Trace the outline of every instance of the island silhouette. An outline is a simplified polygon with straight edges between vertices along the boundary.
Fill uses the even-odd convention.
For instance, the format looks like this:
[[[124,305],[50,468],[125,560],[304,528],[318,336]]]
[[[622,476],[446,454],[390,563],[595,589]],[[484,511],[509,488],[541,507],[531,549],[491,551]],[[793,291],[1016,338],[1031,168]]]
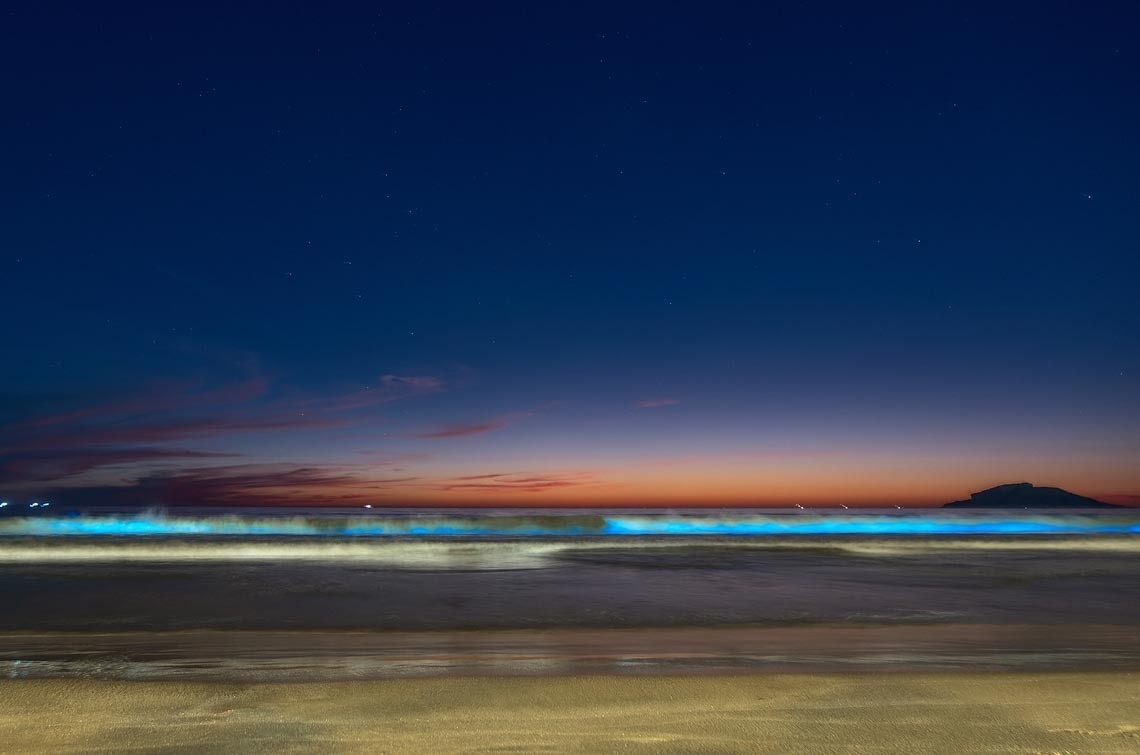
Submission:
[[[1116,504],[1112,504],[1072,493],[1057,487],[1038,487],[1026,482],[999,485],[979,492],[972,493],[970,499],[951,502],[943,505],[945,508],[1121,508]]]

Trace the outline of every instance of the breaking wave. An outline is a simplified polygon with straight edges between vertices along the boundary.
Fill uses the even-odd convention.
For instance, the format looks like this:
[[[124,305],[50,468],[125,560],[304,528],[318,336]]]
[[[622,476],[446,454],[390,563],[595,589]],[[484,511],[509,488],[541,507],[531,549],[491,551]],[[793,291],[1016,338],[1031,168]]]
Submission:
[[[1140,516],[1071,514],[989,514],[911,513],[904,515],[860,514],[805,514],[799,515],[720,512],[716,514],[634,513],[512,515],[494,514],[420,514],[404,516],[382,514],[303,516],[242,515],[190,516],[149,512],[132,515],[93,515],[66,517],[14,517],[0,520],[0,537],[132,537],[197,536],[383,538],[508,538],[602,536],[810,536],[1065,535],[1140,535]]]
[[[486,512],[437,514],[255,514],[189,515],[150,511],[132,515],[94,515],[63,517],[15,517],[0,519],[0,563],[135,561],[139,562],[250,561],[365,562],[374,566],[408,569],[534,569],[588,552],[632,549],[647,554],[663,547],[677,553],[707,546],[734,551],[786,551],[823,550],[855,556],[902,557],[923,556],[935,551],[993,550],[1062,550],[1140,552],[1140,517],[1123,515],[1052,514],[1012,516],[992,513],[802,514],[739,512],[659,513],[627,512],[528,514]]]

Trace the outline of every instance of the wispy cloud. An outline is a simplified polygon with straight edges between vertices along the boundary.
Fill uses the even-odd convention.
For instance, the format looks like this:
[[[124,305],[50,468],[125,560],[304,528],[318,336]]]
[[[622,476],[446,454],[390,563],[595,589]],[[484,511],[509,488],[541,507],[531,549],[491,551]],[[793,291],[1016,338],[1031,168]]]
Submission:
[[[1094,497],[1107,502],[1112,503],[1129,506],[1140,506],[1140,493],[1106,493]]]
[[[6,432],[0,442],[0,451],[7,453],[36,450],[69,449],[147,443],[157,443],[210,438],[234,434],[331,427],[347,424],[347,419],[296,414],[291,416],[173,418],[150,422],[127,419],[98,424],[75,426],[64,425],[50,432],[33,433],[21,436]]]
[[[381,387],[393,393],[407,395],[438,391],[444,387],[444,383],[440,378],[432,376],[402,376],[390,374],[381,375],[380,381]]]
[[[134,448],[82,448],[30,451],[6,454],[0,461],[0,477],[9,485],[16,485],[61,480],[99,468],[110,468],[139,463],[215,458],[232,458],[233,454],[215,453],[178,448],[138,447]]]
[[[433,430],[414,434],[413,437],[424,439],[436,439],[472,436],[490,432],[506,427],[506,422],[495,421],[493,422],[464,424],[464,423],[445,425]]]
[[[6,432],[29,432],[57,426],[68,426],[103,420],[119,421],[169,411],[173,404],[179,411],[189,411],[205,407],[216,408],[254,401],[266,395],[269,380],[259,376],[211,387],[200,381],[189,380],[177,381],[160,381],[139,392],[124,396],[102,398],[63,411],[38,415],[10,424]]]
[[[440,439],[464,437],[478,435],[502,429],[520,419],[533,416],[533,412],[513,412],[484,422],[462,423],[453,423],[440,426],[433,429],[411,434],[411,437],[422,439]]]
[[[643,409],[658,408],[679,405],[681,401],[675,398],[656,398],[654,399],[646,399],[635,401],[635,407]]]
[[[299,398],[280,402],[281,407],[300,412],[336,413],[363,409],[417,396],[438,392],[444,389],[445,385],[441,379],[430,376],[401,376],[388,374],[380,377],[374,385],[368,385],[360,389],[340,394]]]
[[[147,506],[214,505],[349,505],[374,501],[385,492],[396,487],[416,483],[420,478],[413,476],[383,477],[368,474],[368,470],[349,466],[298,466],[286,464],[239,464],[147,472],[120,485],[98,485],[57,487],[46,492],[70,505],[93,505],[106,504]]]
[[[466,491],[476,493],[531,493],[590,484],[595,481],[593,476],[587,473],[537,474],[516,473],[491,473],[456,477],[443,481],[436,486],[441,491]]]
[[[336,394],[275,396],[267,379],[257,376],[210,386],[199,381],[180,381],[161,383],[134,394],[91,402],[6,423],[0,429],[0,484],[7,488],[29,483],[58,481],[109,467],[191,459],[216,458],[227,455],[185,447],[187,442],[231,437],[235,435],[343,427],[365,421],[370,416],[360,411],[392,402],[443,390],[444,382],[437,377],[385,374],[366,387]]]

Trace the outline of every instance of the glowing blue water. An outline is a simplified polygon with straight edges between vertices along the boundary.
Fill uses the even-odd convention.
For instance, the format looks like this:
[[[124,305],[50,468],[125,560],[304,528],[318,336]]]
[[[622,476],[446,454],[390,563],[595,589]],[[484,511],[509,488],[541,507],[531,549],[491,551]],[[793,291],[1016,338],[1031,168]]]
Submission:
[[[582,536],[698,536],[949,535],[1140,534],[1140,518],[1120,516],[1060,515],[973,515],[966,517],[940,513],[918,513],[901,516],[863,515],[801,515],[726,514],[699,516],[665,514],[581,516],[577,515],[529,517],[465,516],[257,517],[229,516],[207,517],[163,516],[150,513],[131,516],[86,516],[70,518],[29,517],[0,520],[0,536],[248,536],[359,537],[545,537]]]
[[[766,519],[754,518],[734,521],[712,520],[676,520],[626,517],[607,519],[606,534],[623,535],[926,535],[950,534],[961,535],[1087,534],[1119,534],[1140,533],[1140,523],[1109,523],[1089,518],[1025,518],[969,520],[935,516],[908,517],[837,517],[799,520],[795,518]]]

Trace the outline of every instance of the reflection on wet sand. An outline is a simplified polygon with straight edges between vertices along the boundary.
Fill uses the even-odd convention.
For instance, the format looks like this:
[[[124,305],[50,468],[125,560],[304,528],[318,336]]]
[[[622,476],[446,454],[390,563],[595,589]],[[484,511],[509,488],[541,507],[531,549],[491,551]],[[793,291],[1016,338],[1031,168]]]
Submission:
[[[1130,626],[1083,626],[1078,637],[1068,625],[962,625],[911,626],[728,627],[417,632],[282,632],[204,631],[123,633],[53,633],[0,635],[0,675],[9,678],[94,678],[128,680],[237,681],[332,680],[348,678],[394,678],[448,675],[504,675],[725,673],[812,670],[1021,669],[1140,669],[1140,644]]]

